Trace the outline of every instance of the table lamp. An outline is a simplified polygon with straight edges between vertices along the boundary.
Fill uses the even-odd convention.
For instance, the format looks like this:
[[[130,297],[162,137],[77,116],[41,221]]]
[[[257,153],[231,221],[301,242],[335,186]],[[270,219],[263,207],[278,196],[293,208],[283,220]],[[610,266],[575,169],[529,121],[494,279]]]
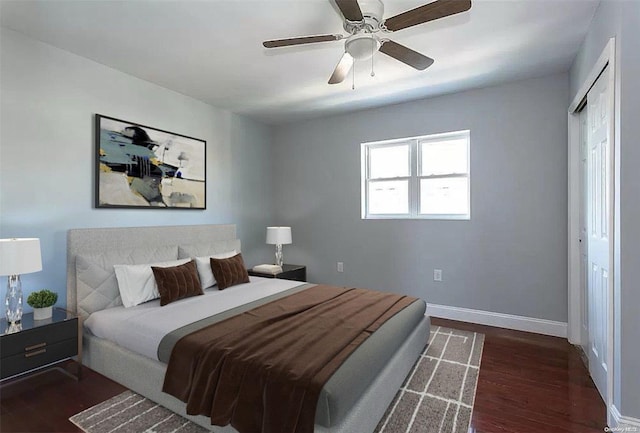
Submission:
[[[275,254],[276,260],[275,264],[279,266],[283,265],[282,245],[292,243],[291,227],[267,227],[266,242],[268,244],[276,245],[276,250]]]
[[[32,273],[42,270],[40,243],[39,238],[14,238],[12,239],[0,239],[0,275],[8,277],[7,293],[5,299],[6,317],[9,325],[20,323],[22,317],[23,297],[20,278],[20,274]]]

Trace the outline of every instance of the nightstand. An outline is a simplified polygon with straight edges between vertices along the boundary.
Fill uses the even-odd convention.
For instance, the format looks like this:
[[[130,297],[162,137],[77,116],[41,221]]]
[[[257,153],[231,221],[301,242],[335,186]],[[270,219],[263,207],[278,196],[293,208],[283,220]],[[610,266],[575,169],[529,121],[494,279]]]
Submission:
[[[249,268],[248,274],[252,276],[256,276],[266,278],[274,278],[297,281],[306,282],[306,266],[290,264],[282,264],[283,272],[276,274],[266,274],[255,272]]]
[[[79,320],[77,316],[61,308],[54,308],[52,317],[48,319],[35,321],[32,313],[24,314],[21,321],[21,328],[13,332],[9,331],[6,319],[0,320],[0,379],[4,379],[46,366],[50,364],[78,355],[77,379],[81,379],[81,356],[82,350],[79,341]]]

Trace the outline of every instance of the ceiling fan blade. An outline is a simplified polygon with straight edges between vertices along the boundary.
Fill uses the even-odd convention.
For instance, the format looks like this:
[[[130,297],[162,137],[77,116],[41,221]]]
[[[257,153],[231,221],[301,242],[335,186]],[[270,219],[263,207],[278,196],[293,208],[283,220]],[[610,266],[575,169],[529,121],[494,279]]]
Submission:
[[[340,83],[344,80],[351,69],[353,65],[354,61],[353,57],[349,53],[345,52],[340,60],[337,65],[332,75],[329,80],[328,84],[335,84]]]
[[[408,11],[387,19],[384,24],[388,31],[395,31],[431,21],[456,14],[467,11],[471,8],[471,0],[436,0],[436,1]]]
[[[322,35],[301,37],[275,40],[264,41],[262,45],[266,48],[275,48],[279,47],[290,46],[313,43],[322,42],[341,40],[344,36],[340,34],[334,34],[332,35]]]
[[[364,20],[362,12],[360,8],[357,0],[335,0],[337,5],[346,19],[350,21],[360,21]]]
[[[383,42],[379,50],[381,52],[414,68],[418,70],[424,70],[433,64],[434,60],[432,59],[393,41],[388,40]]]

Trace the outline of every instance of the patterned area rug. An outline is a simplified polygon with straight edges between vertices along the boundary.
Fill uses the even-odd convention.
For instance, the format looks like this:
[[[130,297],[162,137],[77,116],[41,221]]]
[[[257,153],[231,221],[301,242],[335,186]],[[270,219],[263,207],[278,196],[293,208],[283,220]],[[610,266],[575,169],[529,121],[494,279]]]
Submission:
[[[83,431],[89,433],[202,433],[209,431],[175,413],[131,391],[126,391],[118,395],[69,418],[69,420]]]
[[[467,433],[470,424],[484,341],[484,334],[439,327],[432,327],[429,347],[422,354],[393,400],[375,431],[377,433]]]
[[[422,354],[393,400],[374,433],[466,433],[470,423],[484,340],[483,334],[440,327],[432,327],[429,347]],[[90,433],[174,433],[201,433],[207,430],[131,391],[126,391],[116,396],[73,416],[69,420],[85,432]]]

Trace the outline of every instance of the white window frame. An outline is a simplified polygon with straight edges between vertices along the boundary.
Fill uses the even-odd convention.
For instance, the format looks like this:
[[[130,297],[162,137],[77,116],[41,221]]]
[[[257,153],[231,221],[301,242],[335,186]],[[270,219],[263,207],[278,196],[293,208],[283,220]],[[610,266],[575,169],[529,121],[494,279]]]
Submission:
[[[465,130],[398,139],[361,143],[361,219],[420,219],[443,220],[471,220],[471,183],[470,162],[471,158],[470,149],[470,130]],[[438,178],[467,178],[467,210],[467,214],[420,214],[420,179],[436,179]],[[419,175],[421,171],[421,143],[431,141],[441,141],[450,140],[465,138],[467,142],[467,168],[466,173],[455,173],[423,176]],[[369,183],[377,181],[389,181],[392,180],[408,180],[408,201],[409,212],[405,214],[369,214],[368,210],[369,194]],[[370,178],[370,149],[375,148],[400,146],[398,145],[409,145],[410,172],[408,176],[377,178]]]

